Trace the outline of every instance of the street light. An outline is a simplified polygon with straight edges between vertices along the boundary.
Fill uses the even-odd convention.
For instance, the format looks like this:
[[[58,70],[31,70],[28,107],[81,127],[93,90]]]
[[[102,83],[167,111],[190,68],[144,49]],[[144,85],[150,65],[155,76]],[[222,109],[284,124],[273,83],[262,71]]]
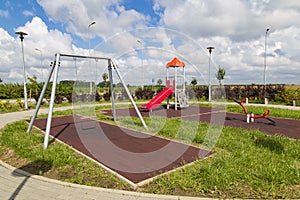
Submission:
[[[88,26],[88,50],[89,48],[88,53],[90,57],[90,31],[89,30],[92,25],[96,24],[96,22],[95,21],[91,22]],[[90,81],[90,94],[92,94],[92,81]],[[90,59],[89,61],[89,66],[90,64]]]
[[[211,57],[212,49],[213,51],[214,47],[207,47],[208,50],[210,55],[209,56],[209,89],[208,87],[209,91],[209,97],[208,101],[211,102]]]
[[[25,66],[24,51],[23,43],[24,37],[28,35],[28,34],[22,31],[18,31],[14,33],[20,36],[19,37],[21,41],[22,52],[23,66],[23,71],[24,79],[23,83],[24,87],[24,104],[25,110],[28,110],[27,92],[26,85],[26,75]]]
[[[142,71],[142,84],[143,82],[144,80],[144,76],[143,61],[143,45],[142,41],[138,39],[137,41],[141,46],[142,50],[141,48],[141,63],[142,67],[141,65]],[[142,89],[144,89],[144,84],[143,84],[142,85]]]
[[[265,34],[265,48],[264,63],[264,97],[265,105],[267,101],[266,100],[267,96],[266,98],[266,71],[267,55],[267,36],[270,29],[268,28],[267,27]]]
[[[42,64],[43,56],[42,55],[42,51],[40,49],[36,48],[35,49],[35,50],[40,52],[40,57],[41,67],[40,65],[41,69],[42,81],[43,83],[44,81],[43,71]]]

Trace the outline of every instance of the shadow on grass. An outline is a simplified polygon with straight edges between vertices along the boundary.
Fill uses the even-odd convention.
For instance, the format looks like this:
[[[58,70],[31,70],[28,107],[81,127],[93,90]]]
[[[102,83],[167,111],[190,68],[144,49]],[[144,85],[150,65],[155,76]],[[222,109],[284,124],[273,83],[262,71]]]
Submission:
[[[255,140],[255,145],[258,145],[256,146],[266,148],[273,152],[278,153],[284,153],[285,149],[284,151],[284,146],[278,141],[273,138],[269,137],[261,137]]]

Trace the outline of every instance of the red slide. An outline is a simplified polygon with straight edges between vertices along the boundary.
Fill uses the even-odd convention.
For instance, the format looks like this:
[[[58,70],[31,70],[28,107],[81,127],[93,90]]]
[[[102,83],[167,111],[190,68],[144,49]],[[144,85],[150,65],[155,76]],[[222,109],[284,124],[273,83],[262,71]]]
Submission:
[[[171,88],[167,86],[167,87],[154,97],[151,101],[146,104],[142,105],[140,108],[144,110],[151,110],[158,106],[161,102],[173,93],[174,89],[173,87]]]

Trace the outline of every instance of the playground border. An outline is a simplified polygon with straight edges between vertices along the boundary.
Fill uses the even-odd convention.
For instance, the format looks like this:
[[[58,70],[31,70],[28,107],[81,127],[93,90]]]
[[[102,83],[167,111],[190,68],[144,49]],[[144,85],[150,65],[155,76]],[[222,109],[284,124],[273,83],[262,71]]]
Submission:
[[[69,115],[67,116],[61,116],[53,119],[50,136],[63,143],[90,160],[94,162],[101,167],[115,175],[122,180],[126,182],[134,189],[144,185],[163,175],[179,170],[191,165],[198,160],[203,160],[214,155],[214,152],[195,146],[167,139],[162,137],[149,135],[150,137],[138,139],[139,135],[147,135],[149,134],[129,129],[125,129],[135,136],[129,136],[124,131],[124,127],[120,129],[118,126],[109,123],[96,121],[90,118],[86,117],[83,119],[79,116]],[[129,168],[121,170],[122,165],[118,164],[121,161],[113,161],[116,159],[113,159],[116,155],[113,149],[107,149],[106,142],[93,143],[93,141],[98,141],[96,138],[100,139],[105,136],[109,138],[113,140],[116,146],[122,145],[119,148],[134,146],[136,145],[136,148],[130,148],[126,151],[132,152],[139,151],[141,146],[143,147],[143,151],[139,153],[145,153],[153,151],[153,146],[146,145],[147,142],[157,148],[162,148],[169,144],[173,144],[170,148],[174,150],[175,147],[184,150],[178,157],[167,165],[159,169],[147,172],[138,172],[140,173],[131,172],[131,167],[138,166],[142,166],[144,162],[143,158],[127,163],[127,161],[131,159],[125,155],[124,159],[125,165]],[[94,131],[98,133],[93,132],[93,138],[91,141],[91,136],[86,136],[87,132],[78,132],[75,124],[77,122],[89,124],[91,121],[95,121],[101,128],[96,128]],[[168,155],[172,154],[169,149],[165,154],[158,155],[157,159],[151,161],[159,165],[164,160],[168,158]],[[34,126],[43,131],[45,130],[45,124],[46,118],[40,118],[35,121]],[[103,160],[98,152],[112,152],[107,154],[113,157],[109,160],[105,159]],[[109,131],[115,135],[111,138],[109,136]],[[151,163],[144,165],[151,168]],[[87,143],[87,140],[91,143],[90,147]],[[116,140],[116,136],[122,138]],[[99,148],[95,149],[93,148],[97,145]],[[110,169],[108,162],[112,164]],[[82,143],[82,139],[86,141],[85,143]],[[184,163],[181,163],[182,158]]]

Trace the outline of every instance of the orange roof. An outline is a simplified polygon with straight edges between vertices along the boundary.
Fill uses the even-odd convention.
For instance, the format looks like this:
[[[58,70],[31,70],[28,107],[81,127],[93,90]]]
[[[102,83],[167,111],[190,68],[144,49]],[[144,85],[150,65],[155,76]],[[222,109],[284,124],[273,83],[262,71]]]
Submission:
[[[177,58],[175,57],[173,60],[168,63],[167,63],[166,67],[185,67],[185,63],[181,61]]]

